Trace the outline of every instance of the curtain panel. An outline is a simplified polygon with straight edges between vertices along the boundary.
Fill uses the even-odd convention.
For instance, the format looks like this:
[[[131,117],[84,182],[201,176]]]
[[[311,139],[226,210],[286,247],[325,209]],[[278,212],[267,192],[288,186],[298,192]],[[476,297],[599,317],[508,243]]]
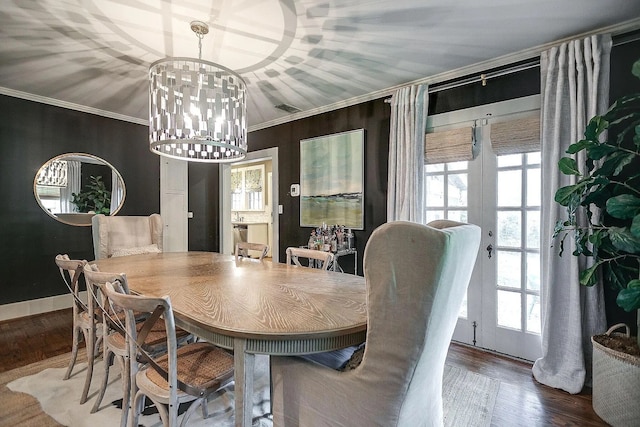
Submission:
[[[563,44],[541,53],[541,106],[542,134],[541,141],[542,163],[541,247],[542,281],[541,301],[542,307],[542,357],[533,364],[533,375],[540,383],[572,393],[579,393],[590,379],[591,357],[590,335],[604,332],[606,325],[602,284],[586,287],[579,284],[579,271],[587,266],[587,259],[573,256],[572,239],[567,237],[563,257],[558,256],[559,242],[552,239],[556,221],[566,219],[565,208],[553,201],[557,188],[575,183],[575,177],[561,174],[557,164],[570,145],[582,138],[586,125],[591,117],[606,111],[608,104],[609,80],[610,35],[597,35]]]
[[[405,87],[398,90],[391,98],[391,109],[389,153],[387,212],[387,221],[410,221],[423,224],[424,218],[424,153],[427,115],[428,109],[428,86],[423,84]]]

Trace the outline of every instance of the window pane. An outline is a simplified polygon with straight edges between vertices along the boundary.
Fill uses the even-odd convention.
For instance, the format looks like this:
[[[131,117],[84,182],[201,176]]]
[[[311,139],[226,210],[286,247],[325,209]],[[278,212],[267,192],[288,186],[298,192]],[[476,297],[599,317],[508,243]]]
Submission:
[[[444,171],[444,163],[438,163],[436,164],[428,164],[425,166],[425,170],[427,173],[436,172],[440,172]]]
[[[468,218],[467,211],[465,210],[461,210],[457,211],[449,210],[447,214],[447,219],[460,222],[468,222]]]
[[[497,251],[496,258],[497,256],[497,278],[496,282],[499,287],[508,287],[521,289],[521,255],[519,252]]]
[[[540,297],[536,295],[527,295],[527,317],[526,315],[527,329],[526,327],[527,332],[538,333],[538,335],[541,331],[540,308]]]
[[[468,167],[468,162],[466,161],[461,161],[459,162],[455,162],[447,163],[447,169],[450,171],[466,170]]]
[[[531,290],[540,291],[540,257],[539,253],[527,253],[526,257],[527,263],[527,289]]]
[[[465,292],[464,299],[461,306],[460,311],[458,316],[463,318],[467,318],[468,316],[468,310],[467,306],[468,300],[467,296],[468,292]]]
[[[521,206],[522,200],[521,193],[522,189],[521,180],[521,170],[516,170],[514,171],[498,171],[497,198],[499,207],[514,207]]]
[[[431,176],[427,176],[425,180],[426,194],[426,206],[431,207],[444,207],[444,184],[442,175],[433,175]]]
[[[541,162],[541,152],[534,152],[530,153],[527,153],[526,157],[527,161],[527,163],[531,165],[536,164],[540,164]]]
[[[537,210],[533,211],[527,211],[526,216],[527,216],[526,223],[527,221],[526,238],[526,247],[532,249],[539,249],[540,243],[540,211]]]
[[[527,169],[527,195],[526,193],[527,206],[540,206],[541,194],[541,181],[540,168]]]
[[[428,210],[426,213],[426,221],[427,223],[431,221],[442,219],[446,219],[444,217],[444,211],[440,210]]]
[[[497,161],[498,167],[514,166],[521,165],[522,163],[522,154],[514,154],[512,155],[507,155],[497,156]]]
[[[467,206],[467,176],[466,172],[461,174],[452,174],[448,176],[448,206]]]
[[[498,304],[497,322],[499,326],[501,326],[516,329],[521,329],[521,297],[520,293],[498,290]]]
[[[521,236],[521,227],[522,223],[521,218],[521,212],[505,211],[499,211],[497,214],[497,242],[498,246],[520,248],[522,247]]]

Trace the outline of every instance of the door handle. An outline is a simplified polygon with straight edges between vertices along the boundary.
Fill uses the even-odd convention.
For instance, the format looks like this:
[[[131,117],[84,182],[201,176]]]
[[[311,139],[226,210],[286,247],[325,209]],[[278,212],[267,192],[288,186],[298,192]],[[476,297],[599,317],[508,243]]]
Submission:
[[[486,248],[486,249],[488,253],[488,258],[490,259],[492,256],[493,247],[492,244],[489,244]]]

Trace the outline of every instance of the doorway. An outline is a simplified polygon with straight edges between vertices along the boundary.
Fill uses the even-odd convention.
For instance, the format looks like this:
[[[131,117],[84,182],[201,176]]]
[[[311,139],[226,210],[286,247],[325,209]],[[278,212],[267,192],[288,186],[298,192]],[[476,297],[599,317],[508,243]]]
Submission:
[[[262,235],[261,227],[264,223],[270,248],[270,255],[273,262],[279,262],[279,210],[278,187],[278,147],[248,153],[242,161],[223,165],[220,169],[221,219],[220,224],[221,252],[225,254],[232,254],[234,250],[234,224],[241,223],[252,223],[251,218],[264,217],[268,220],[259,220],[261,225],[253,227],[260,231],[257,235]],[[244,181],[240,181],[240,190],[233,193],[232,188],[233,182],[237,182],[237,178],[249,175],[253,177],[254,173],[263,174],[263,184],[258,191],[244,191],[249,187]],[[234,172],[234,176],[232,181],[232,168]]]
[[[497,155],[493,151],[490,139],[491,124],[507,117],[536,113],[539,109],[539,95],[428,117],[428,132],[474,126],[475,154],[474,160],[425,165],[425,217],[427,222],[443,218],[480,225],[482,232],[481,246],[466,297],[461,308],[453,340],[528,360],[534,360],[541,355],[540,324],[540,259],[539,236],[540,201],[540,151]]]

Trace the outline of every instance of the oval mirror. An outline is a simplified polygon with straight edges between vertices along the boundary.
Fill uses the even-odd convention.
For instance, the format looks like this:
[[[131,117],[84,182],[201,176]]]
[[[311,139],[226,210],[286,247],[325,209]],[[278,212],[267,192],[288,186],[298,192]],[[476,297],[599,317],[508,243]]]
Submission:
[[[46,162],[39,170],[35,177],[33,186],[35,198],[42,209],[51,217],[66,224],[78,226],[90,226],[92,217],[96,214],[114,215],[120,210],[124,203],[126,191],[123,179],[119,172],[110,164],[104,160],[94,155],[82,153],[67,153],[55,157]]]

